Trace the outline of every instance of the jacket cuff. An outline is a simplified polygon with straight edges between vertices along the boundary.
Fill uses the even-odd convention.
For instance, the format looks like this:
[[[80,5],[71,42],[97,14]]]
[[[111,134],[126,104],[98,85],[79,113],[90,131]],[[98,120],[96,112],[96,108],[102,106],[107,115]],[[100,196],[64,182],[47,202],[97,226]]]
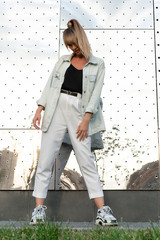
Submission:
[[[87,107],[85,111],[86,114],[88,112],[94,114],[98,111],[98,109],[94,109],[90,107]]]
[[[38,106],[43,106],[45,110],[45,107],[46,105],[43,100],[39,99],[40,100],[36,100],[38,101],[36,102]]]

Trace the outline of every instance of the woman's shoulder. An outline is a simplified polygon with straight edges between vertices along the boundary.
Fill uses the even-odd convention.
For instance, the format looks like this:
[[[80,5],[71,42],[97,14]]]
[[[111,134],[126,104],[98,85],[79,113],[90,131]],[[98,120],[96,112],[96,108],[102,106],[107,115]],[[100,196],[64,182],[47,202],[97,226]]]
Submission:
[[[62,62],[66,61],[70,61],[71,55],[62,55],[62,57],[61,55],[55,64],[55,67],[58,67]]]
[[[69,55],[63,55],[58,59],[64,61],[66,60],[67,62],[67,60],[70,61],[72,54],[67,54]]]
[[[89,60],[89,62],[94,63],[99,65],[104,64],[104,60],[103,59],[93,55],[92,53]]]

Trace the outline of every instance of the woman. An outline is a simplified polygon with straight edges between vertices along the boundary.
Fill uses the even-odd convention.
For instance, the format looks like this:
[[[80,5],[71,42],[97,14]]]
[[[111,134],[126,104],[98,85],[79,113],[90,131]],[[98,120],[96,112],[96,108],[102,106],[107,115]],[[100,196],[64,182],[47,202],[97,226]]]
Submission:
[[[41,130],[42,128],[42,138],[40,155],[36,174],[33,195],[36,199],[36,206],[32,214],[31,224],[37,224],[37,222],[45,222],[45,211],[46,207],[43,204],[47,194],[50,179],[55,157],[56,157],[62,143],[65,133],[68,132],[76,157],[86,185],[90,199],[93,199],[98,209],[96,221],[96,224],[107,225],[117,225],[117,220],[111,213],[110,207],[104,205],[104,199],[99,177],[94,164],[94,158],[91,152],[91,136],[97,132],[104,131],[105,127],[104,121],[100,104],[100,97],[103,84],[105,68],[103,60],[96,57],[91,54],[91,49],[85,32],[77,20],[73,19],[68,22],[68,27],[63,34],[63,39],[66,47],[72,50],[74,54],[62,56],[56,64],[52,72],[40,98],[37,103],[39,105],[33,120],[33,124],[36,129],[40,129],[41,111],[45,109]]]

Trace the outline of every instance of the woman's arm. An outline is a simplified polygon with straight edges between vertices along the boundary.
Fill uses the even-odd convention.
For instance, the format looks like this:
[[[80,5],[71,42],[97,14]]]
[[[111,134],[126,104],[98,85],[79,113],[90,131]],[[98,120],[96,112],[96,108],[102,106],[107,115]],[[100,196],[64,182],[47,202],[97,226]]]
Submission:
[[[105,69],[104,61],[102,60],[101,64],[100,64],[96,78],[95,86],[87,106],[85,112],[90,112],[94,114],[98,111],[98,108],[99,106],[101,93],[104,81]]]
[[[51,85],[51,81],[52,81],[53,74],[55,67],[54,68],[50,74],[50,75],[43,91],[41,95],[40,99],[37,100],[37,105],[40,105],[44,107],[45,108],[47,100],[48,95],[48,91]]]
[[[77,135],[77,139],[78,137],[80,141],[83,140],[88,137],[88,132],[89,122],[92,116],[92,114],[95,114],[98,110],[99,105],[100,101],[99,101],[103,85],[105,72],[105,68],[104,61],[102,61],[99,67],[97,77],[96,76],[96,81],[94,89],[87,107],[85,113],[85,115],[82,121],[79,125],[76,133]]]

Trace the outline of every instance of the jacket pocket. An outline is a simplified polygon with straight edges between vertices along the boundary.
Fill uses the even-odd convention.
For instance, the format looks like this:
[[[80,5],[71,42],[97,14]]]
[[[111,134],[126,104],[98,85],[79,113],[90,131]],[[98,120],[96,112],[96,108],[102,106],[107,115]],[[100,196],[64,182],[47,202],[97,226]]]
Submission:
[[[88,80],[89,88],[89,90],[92,92],[94,88],[96,80],[96,75],[89,75],[88,78],[89,82]]]
[[[96,78],[96,75],[89,75],[88,78],[90,82],[95,82]]]
[[[53,75],[51,83],[51,88],[59,88],[61,85],[62,84],[61,79],[61,74],[59,72],[55,72]]]

